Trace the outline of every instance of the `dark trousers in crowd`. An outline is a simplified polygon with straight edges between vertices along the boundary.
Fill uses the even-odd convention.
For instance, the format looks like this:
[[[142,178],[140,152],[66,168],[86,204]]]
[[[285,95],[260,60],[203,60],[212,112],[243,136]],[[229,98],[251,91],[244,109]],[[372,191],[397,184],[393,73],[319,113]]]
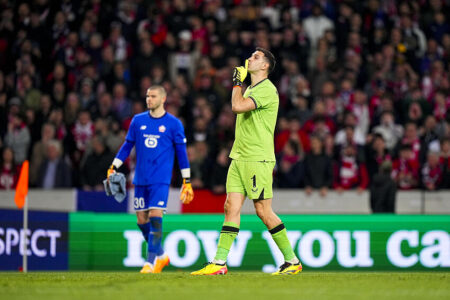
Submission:
[[[370,199],[372,211],[374,213],[394,213],[395,211],[396,192],[397,190],[395,181],[391,178],[389,174],[376,174],[373,179],[370,189]]]

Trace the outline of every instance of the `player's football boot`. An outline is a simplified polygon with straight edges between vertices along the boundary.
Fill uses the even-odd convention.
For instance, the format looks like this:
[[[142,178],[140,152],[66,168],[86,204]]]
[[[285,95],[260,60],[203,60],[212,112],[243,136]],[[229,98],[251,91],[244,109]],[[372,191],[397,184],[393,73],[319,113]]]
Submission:
[[[153,273],[161,273],[164,267],[168,266],[170,261],[168,256],[169,255],[165,254],[161,257],[162,258],[156,257],[154,266],[153,271]]]
[[[224,275],[228,272],[226,264],[222,265],[213,263],[206,263],[204,267],[204,268],[201,269],[197,271],[192,272],[191,275]]]
[[[140,271],[140,273],[145,274],[147,274],[154,273],[154,269],[153,265],[148,262],[146,262]]]
[[[302,265],[300,262],[297,264],[292,264],[288,262],[285,262],[284,264],[280,266],[279,270],[271,274],[274,275],[294,275],[302,271]]]

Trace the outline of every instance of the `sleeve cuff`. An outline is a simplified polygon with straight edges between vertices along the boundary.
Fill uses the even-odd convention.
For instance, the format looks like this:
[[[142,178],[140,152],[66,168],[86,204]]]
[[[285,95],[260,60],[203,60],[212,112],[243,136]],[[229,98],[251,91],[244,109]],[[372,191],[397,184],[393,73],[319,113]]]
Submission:
[[[258,106],[255,99],[251,96],[247,97],[249,98],[253,101],[255,105],[255,109],[259,107]]]
[[[118,159],[119,158],[114,158],[113,163],[112,161],[112,165],[118,169],[123,164],[122,160]]]
[[[182,178],[190,178],[191,176],[190,168],[184,168],[186,169],[181,169],[181,172]]]

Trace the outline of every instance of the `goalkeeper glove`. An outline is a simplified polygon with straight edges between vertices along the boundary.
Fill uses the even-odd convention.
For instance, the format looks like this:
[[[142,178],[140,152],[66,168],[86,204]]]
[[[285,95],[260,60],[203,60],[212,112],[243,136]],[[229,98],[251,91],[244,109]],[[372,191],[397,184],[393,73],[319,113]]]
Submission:
[[[111,165],[107,172],[107,180],[109,180],[109,177],[114,173],[116,173],[117,169],[114,165]]]
[[[180,195],[180,200],[181,200],[183,204],[188,204],[193,200],[194,196],[194,194],[191,183],[189,178],[184,178]]]
[[[248,72],[248,60],[245,60],[245,66],[235,67],[233,73],[233,86],[242,86],[242,84],[246,77]]]

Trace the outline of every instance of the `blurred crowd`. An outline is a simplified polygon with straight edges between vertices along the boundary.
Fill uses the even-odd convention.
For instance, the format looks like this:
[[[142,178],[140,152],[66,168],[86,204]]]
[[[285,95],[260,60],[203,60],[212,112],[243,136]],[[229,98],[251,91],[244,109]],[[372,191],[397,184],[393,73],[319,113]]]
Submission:
[[[257,46],[270,49],[278,60],[270,79],[277,85],[280,98],[279,116],[275,136],[277,163],[274,173],[275,188],[304,188],[308,194],[316,190],[324,196],[330,188],[340,191],[350,189],[361,191],[377,183],[374,179],[382,164],[400,189],[422,189],[433,190],[450,187],[450,0],[366,0],[316,0],[190,0],[52,1],[46,0],[18,1],[0,0],[1,21],[0,30],[0,189],[14,189],[21,163],[26,159],[30,159],[30,185],[43,188],[77,187],[87,190],[101,190],[106,171],[123,141],[133,115],[146,110],[145,97],[147,88],[158,83],[168,91],[166,110],[183,121],[188,141],[188,151],[194,188],[207,188],[216,193],[223,193],[234,132],[235,118],[230,105],[232,70],[250,56]],[[135,161],[132,154],[122,170],[132,179]],[[179,171],[175,168],[174,186],[179,182]]]

